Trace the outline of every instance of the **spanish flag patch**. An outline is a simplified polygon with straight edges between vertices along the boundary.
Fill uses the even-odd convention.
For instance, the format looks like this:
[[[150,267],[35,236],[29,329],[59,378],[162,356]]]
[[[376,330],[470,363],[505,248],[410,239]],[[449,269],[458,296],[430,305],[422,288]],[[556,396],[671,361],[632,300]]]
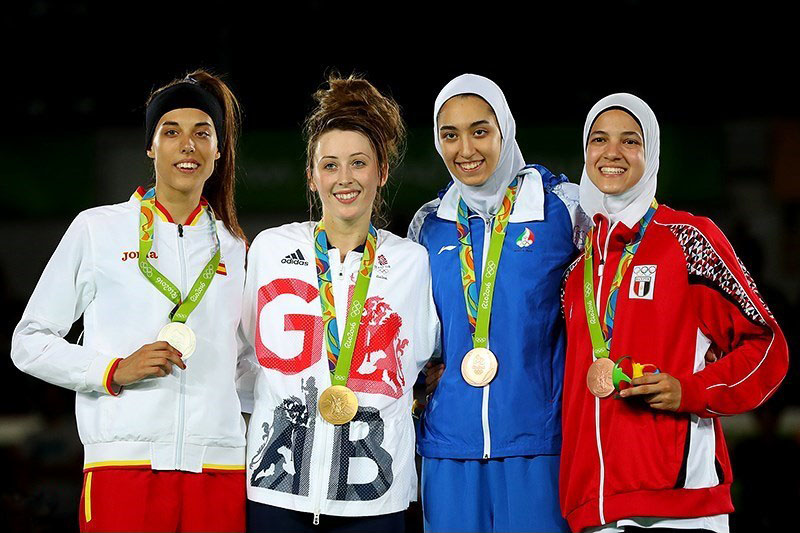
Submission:
[[[220,262],[215,273],[226,276],[227,274],[226,265],[222,262]]]

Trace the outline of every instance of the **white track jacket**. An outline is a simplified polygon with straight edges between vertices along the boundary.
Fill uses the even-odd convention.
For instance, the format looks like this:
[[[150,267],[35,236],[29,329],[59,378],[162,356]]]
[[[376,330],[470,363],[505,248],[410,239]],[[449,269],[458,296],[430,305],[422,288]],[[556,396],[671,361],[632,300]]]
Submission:
[[[244,277],[245,245],[217,222],[217,229],[221,245],[221,266],[203,298],[186,323],[196,334],[197,346],[184,371],[175,366],[167,377],[146,379],[122,388],[117,396],[111,388],[108,372],[116,359],[126,357],[145,344],[155,342],[159,330],[167,323],[173,304],[141,274],[138,265],[140,202],[135,195],[128,202],[90,209],[79,214],[71,224],[46,267],[15,330],[12,342],[12,359],[20,369],[43,380],[77,391],[76,410],[79,434],[85,448],[85,469],[109,466],[149,466],[155,470],[241,470],[244,466],[244,425],[235,388],[237,352],[236,329],[239,321]],[[214,252],[214,239],[209,216],[195,216],[196,224],[184,226],[168,222],[157,206],[154,242],[149,261],[186,294]],[[85,320],[83,345],[70,344],[62,338],[82,314]]]
[[[359,407],[353,421],[337,427],[322,419],[317,407],[318,398],[332,384],[324,341],[314,250],[314,222],[290,224],[262,232],[250,247],[242,323],[246,338],[254,348],[250,362],[255,378],[254,408],[248,431],[248,499],[266,504],[309,513],[344,516],[367,516],[403,511],[417,496],[417,479],[414,460],[415,433],[411,415],[412,387],[420,370],[434,351],[440,325],[433,305],[427,253],[422,246],[379,229],[376,258],[355,347],[348,386],[358,397]],[[341,262],[338,250],[330,249],[329,255],[338,329],[341,337],[362,254],[352,250]],[[242,392],[243,409],[248,410],[247,391]]]

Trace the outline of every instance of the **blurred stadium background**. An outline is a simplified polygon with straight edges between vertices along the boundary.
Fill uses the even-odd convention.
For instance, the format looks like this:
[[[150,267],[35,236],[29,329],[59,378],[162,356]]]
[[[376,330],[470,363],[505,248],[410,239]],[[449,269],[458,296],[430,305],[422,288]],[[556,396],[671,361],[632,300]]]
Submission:
[[[474,72],[491,77],[504,89],[518,125],[518,141],[528,162],[540,163],[578,182],[582,165],[580,138],[585,113],[597,99],[613,91],[633,92],[646,100],[658,115],[662,131],[659,201],[712,218],[727,234],[786,333],[792,354],[796,353],[800,274],[800,115],[795,84],[777,48],[761,38],[695,42],[692,28],[661,42],[655,55],[640,34],[614,41],[591,39],[572,54],[564,34],[529,30],[517,32],[511,41],[489,32],[448,32],[445,25],[428,30],[417,25],[412,10],[405,28],[391,32],[359,19],[358,5],[342,13],[320,1],[293,7],[296,26],[288,30],[270,6],[251,7],[230,18],[194,3],[133,14],[93,2],[35,1],[15,4],[3,15],[0,30],[5,57],[3,95],[0,196],[6,199],[0,224],[5,253],[0,254],[0,343],[8,349],[12,331],[45,264],[72,218],[83,208],[126,200],[137,186],[147,184],[154,174],[143,148],[143,104],[152,89],[199,66],[224,74],[245,108],[237,200],[242,224],[250,240],[263,228],[309,217],[303,178],[304,152],[300,124],[312,104],[311,95],[330,70],[361,73],[400,103],[409,127],[408,147],[404,162],[390,178],[391,231],[403,235],[414,211],[447,183],[449,177],[431,142],[431,112],[437,91],[457,73]],[[74,394],[22,374],[4,357],[0,393],[0,528],[6,531],[76,531],[82,455],[74,420]],[[732,531],[754,531],[787,525],[800,494],[800,403],[795,365],[775,397],[758,411],[723,421],[734,460],[736,514],[732,520]],[[662,13],[649,3],[627,0],[619,5],[652,20]],[[419,528],[416,507],[411,512],[410,531]],[[82,329],[78,322],[69,336],[74,341]],[[306,27],[309,18],[324,19]]]

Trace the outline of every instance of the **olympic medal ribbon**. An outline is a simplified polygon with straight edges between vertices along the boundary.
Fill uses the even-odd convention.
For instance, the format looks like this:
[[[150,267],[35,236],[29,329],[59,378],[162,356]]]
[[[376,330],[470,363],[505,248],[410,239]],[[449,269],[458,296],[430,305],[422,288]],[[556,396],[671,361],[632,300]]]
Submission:
[[[618,291],[627,270],[630,266],[644,236],[645,232],[659,205],[654,198],[648,210],[640,221],[637,233],[632,242],[624,247],[622,256],[613,279],[606,308],[605,318],[602,328],[599,320],[595,300],[595,294],[593,278],[593,228],[587,236],[584,254],[584,300],[588,325],[595,358],[608,358],[613,332],[613,328]]]
[[[493,223],[489,247],[480,287],[480,297],[476,302],[476,279],[472,244],[468,218],[468,209],[463,199],[459,199],[457,214],[456,227],[459,235],[461,272],[467,315],[473,335],[473,348],[488,348],[489,325],[496,278],[501,254],[509,218],[515,202],[519,184],[519,177],[515,177],[507,189],[500,209]]]
[[[370,224],[353,294],[346,317],[343,340],[339,339],[328,253],[328,240],[321,220],[316,226],[314,235],[317,275],[322,313],[324,336],[333,386],[346,386],[350,371],[351,364],[376,254],[377,242],[377,230]]]
[[[138,264],[141,272],[150,283],[176,305],[170,316],[172,322],[185,323],[191,313],[199,304],[214,278],[221,258],[221,248],[219,239],[216,229],[216,220],[210,205],[206,205],[206,212],[210,219],[215,241],[215,252],[211,259],[202,270],[189,291],[186,300],[182,299],[180,291],[171,280],[149,262],[148,255],[153,245],[154,233],[155,189],[151,188],[142,198],[140,202],[141,206],[139,232],[139,259]]]

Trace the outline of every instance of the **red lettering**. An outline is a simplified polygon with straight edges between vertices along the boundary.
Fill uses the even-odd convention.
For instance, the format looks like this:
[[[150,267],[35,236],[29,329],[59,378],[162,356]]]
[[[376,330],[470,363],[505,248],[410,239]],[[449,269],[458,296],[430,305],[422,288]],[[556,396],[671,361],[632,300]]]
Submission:
[[[298,279],[276,279],[258,290],[258,308],[255,343],[256,356],[260,364],[266,368],[274,369],[289,375],[296,374],[309,367],[321,359],[322,327],[322,320],[320,316],[301,314],[285,314],[284,319],[284,331],[303,331],[303,346],[301,352],[292,358],[282,358],[265,346],[262,339],[260,324],[260,316],[265,306],[281,295],[294,295],[300,297],[306,302],[310,302],[317,297],[319,293],[318,288]]]

